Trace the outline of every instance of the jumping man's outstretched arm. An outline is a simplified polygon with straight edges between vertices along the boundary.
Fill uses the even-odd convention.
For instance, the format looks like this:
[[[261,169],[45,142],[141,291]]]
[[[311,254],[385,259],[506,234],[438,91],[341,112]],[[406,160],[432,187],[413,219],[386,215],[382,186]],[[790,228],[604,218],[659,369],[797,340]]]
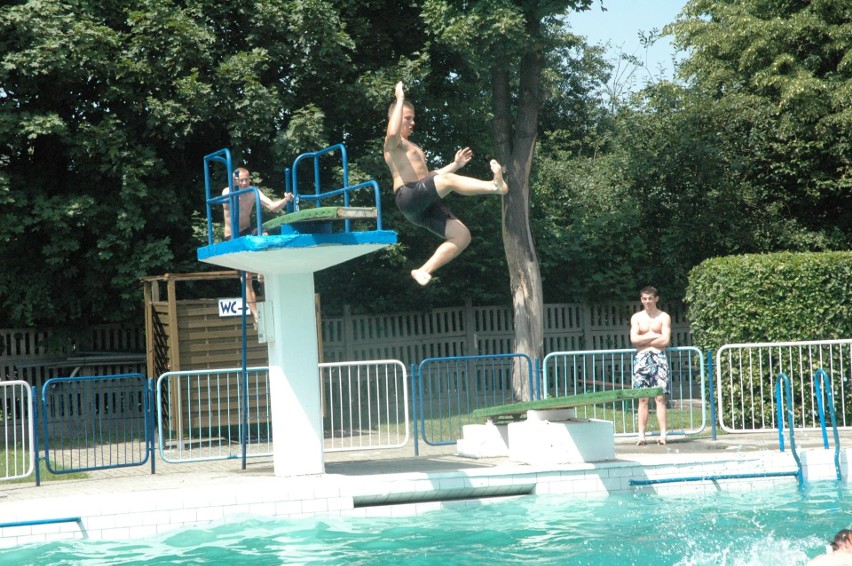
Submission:
[[[396,102],[390,112],[385,141],[385,149],[389,149],[398,146],[402,140],[402,126],[404,99],[403,83],[401,81],[397,83],[395,88]]]
[[[457,151],[453,162],[437,170],[433,171],[433,174],[437,175],[455,172],[465,166],[472,158],[472,150],[468,147],[466,147]]]

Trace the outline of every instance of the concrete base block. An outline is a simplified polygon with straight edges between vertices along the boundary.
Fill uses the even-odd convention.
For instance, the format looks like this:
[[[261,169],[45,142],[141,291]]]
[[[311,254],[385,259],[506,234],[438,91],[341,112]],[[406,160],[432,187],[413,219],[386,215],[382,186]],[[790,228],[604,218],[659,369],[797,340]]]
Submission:
[[[528,417],[527,421],[508,423],[509,456],[512,460],[533,465],[579,463],[611,461],[615,459],[614,440],[614,427],[612,422],[600,420],[585,420],[553,421],[531,420]]]
[[[804,450],[799,454],[802,466],[802,473],[804,481],[832,480],[837,480],[837,467],[835,463],[835,449],[832,445],[829,449],[819,448]],[[845,450],[841,448],[840,455],[840,461],[841,475],[848,478],[848,470],[844,473],[844,467],[848,467],[848,461],[845,454]]]
[[[475,458],[505,457],[509,455],[508,432],[508,424],[502,424],[496,425],[490,422],[484,424],[464,425],[463,430],[463,438],[457,441],[457,449],[460,456]]]
[[[527,421],[567,421],[576,417],[576,408],[568,408],[566,409],[531,410],[527,411]]]

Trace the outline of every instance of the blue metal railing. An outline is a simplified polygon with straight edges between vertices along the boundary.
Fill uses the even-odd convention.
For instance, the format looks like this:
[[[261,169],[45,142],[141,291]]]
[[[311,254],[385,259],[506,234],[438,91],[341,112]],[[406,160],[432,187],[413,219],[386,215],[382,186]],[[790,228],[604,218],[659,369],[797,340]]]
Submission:
[[[47,380],[42,387],[40,418],[43,426],[41,437],[46,467],[52,474],[59,474],[143,465],[151,460],[151,473],[154,473],[153,444],[153,422],[150,409],[150,387],[147,379],[139,373],[107,376],[60,377]]]
[[[775,391],[778,421],[779,447],[781,452],[785,452],[783,435],[784,421],[784,408],[786,407],[787,417],[789,421],[790,448],[798,469],[797,479],[800,485],[803,481],[803,475],[801,462],[795,447],[794,432],[794,423],[792,389],[789,377],[784,372],[778,374],[775,386]],[[782,390],[782,383],[785,388]]]
[[[790,431],[790,442],[791,448],[797,468],[795,472],[787,471],[722,474],[714,474],[642,480],[638,479],[631,479],[628,483],[632,486],[645,486],[661,484],[698,481],[712,481],[738,479],[757,479],[792,476],[796,478],[799,484],[803,484],[803,471],[801,462],[795,448],[794,434],[793,429],[792,391],[789,377],[783,373],[779,373],[775,388],[777,401],[779,430],[779,438],[780,450],[784,453],[783,429],[784,417],[782,408],[786,406],[788,420],[791,424]],[[785,389],[782,395],[782,382]]]
[[[429,358],[422,360],[417,368],[412,367],[412,390],[418,395],[413,410],[415,427],[419,427],[419,436],[415,428],[415,453],[419,454],[418,436],[428,445],[445,445],[455,443],[462,435],[463,426],[470,423],[470,413],[477,408],[506,404],[530,398],[536,399],[535,373],[531,359],[523,353]],[[513,381],[517,369],[521,377],[518,391]]]
[[[633,361],[636,349],[615,349],[611,350],[591,350],[549,353],[542,362],[542,379],[545,397],[583,394],[609,390],[628,389],[632,388]],[[702,352],[694,347],[672,347],[665,350],[670,371],[669,392],[669,402],[677,405],[684,416],[684,426],[679,429],[673,429],[670,434],[698,434],[706,427],[707,400],[705,394],[706,375]],[[612,418],[612,411],[619,411],[621,420],[619,436],[636,434],[630,430],[636,424],[631,411],[622,410],[623,407],[633,405],[635,401],[618,401],[608,404],[604,404],[578,409],[578,417],[581,413],[587,418]]]
[[[33,526],[67,523],[76,523],[80,529],[83,539],[88,539],[88,534],[83,524],[81,517],[76,516],[74,517],[67,517],[44,519],[17,521],[4,523],[0,523],[0,529]]]
[[[262,234],[262,218],[260,196],[258,187],[249,187],[245,189],[238,189],[234,184],[232,161],[230,151],[226,147],[203,157],[204,168],[208,245],[213,245],[213,210],[213,206],[228,204],[230,212],[229,222],[232,236],[237,237],[240,233],[239,223],[240,213],[240,197],[247,193],[253,193],[255,198],[255,214],[256,234]],[[216,165],[221,165],[225,167],[228,181],[228,195],[219,194],[214,196],[212,187],[211,170]]]
[[[830,378],[826,371],[821,368],[814,373],[814,384],[817,400],[820,423],[823,439],[824,448],[828,450],[829,446],[826,430],[826,422],[823,396],[827,398],[832,426],[835,448],[835,452],[834,459],[837,479],[841,481],[842,477],[840,463],[840,444]],[[824,393],[822,388],[824,384]]]
[[[376,181],[372,180],[353,185],[349,185],[349,172],[347,151],[343,144],[336,144],[317,151],[304,153],[300,155],[295,159],[291,168],[287,168],[284,173],[287,190],[292,192],[294,199],[294,210],[300,210],[302,200],[312,201],[318,207],[323,205],[323,200],[342,195],[344,208],[350,206],[350,196],[353,191],[363,188],[369,187],[373,189],[374,203],[377,210],[376,229],[382,231],[380,189]],[[342,187],[334,189],[323,191],[321,175],[320,158],[335,152],[340,152],[342,176]],[[298,173],[300,164],[306,161],[311,161],[313,174],[313,194],[304,193],[300,192]],[[351,220],[346,220],[344,224],[344,230],[348,232],[351,228]]]

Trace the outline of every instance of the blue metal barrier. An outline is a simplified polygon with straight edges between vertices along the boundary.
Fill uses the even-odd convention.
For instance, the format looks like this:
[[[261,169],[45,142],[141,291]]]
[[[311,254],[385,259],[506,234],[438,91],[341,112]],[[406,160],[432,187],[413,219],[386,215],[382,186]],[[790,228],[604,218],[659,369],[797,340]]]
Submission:
[[[471,423],[470,413],[477,408],[501,405],[535,397],[535,375],[531,359],[523,353],[493,355],[428,358],[420,362],[416,370],[412,366],[412,391],[416,392],[414,403],[414,420],[419,421],[419,436],[415,428],[415,453],[419,454],[418,436],[429,445],[445,445],[455,443],[462,435],[463,425]],[[518,382],[513,381],[516,375],[520,377]]]
[[[150,407],[150,387],[147,379],[139,373],[108,376],[59,377],[46,380],[42,389],[40,418],[43,426],[41,443],[43,447],[46,468],[55,474],[145,465],[150,459],[152,473],[154,473],[153,446],[153,422]]]
[[[837,479],[841,481],[842,475],[840,465],[840,444],[830,378],[826,371],[821,368],[814,373],[814,384],[817,400],[820,423],[823,438],[824,448],[828,450],[829,446],[826,430],[824,403],[823,396],[827,398],[834,437],[835,449],[834,459],[836,471]],[[822,385],[826,386],[823,395]]]
[[[791,451],[798,468],[798,473],[797,477],[799,484],[803,483],[803,475],[801,462],[795,448],[794,431],[794,425],[792,389],[789,377],[784,372],[778,374],[775,386],[775,391],[777,408],[779,439],[779,447],[781,452],[785,451],[784,446],[783,431],[785,419],[784,418],[784,408],[786,405],[786,410],[790,425],[790,430],[789,434]],[[782,392],[782,382],[784,386],[784,390]]]
[[[285,181],[287,189],[293,193],[295,210],[299,210],[302,200],[314,201],[316,207],[323,206],[323,200],[342,195],[344,208],[350,206],[350,197],[353,191],[368,187],[373,189],[374,205],[377,209],[376,230],[382,230],[381,198],[379,185],[376,181],[372,180],[353,185],[349,185],[348,155],[344,144],[336,144],[316,151],[300,154],[294,161],[292,167],[285,169]],[[323,191],[321,175],[320,158],[335,152],[340,152],[340,165],[342,173],[342,187],[333,190]],[[313,194],[300,192],[298,177],[299,165],[304,161],[308,161],[313,164]],[[344,231],[349,232],[351,228],[351,221],[347,219],[344,223]]]
[[[560,352],[552,352],[545,357],[542,363],[543,397],[555,397],[631,388],[635,349],[615,349]],[[703,353],[695,347],[673,347],[666,350],[670,373],[668,402],[682,414],[683,427],[670,426],[672,434],[699,434],[706,426],[705,366]],[[620,401],[609,404],[600,404],[579,409],[577,415],[586,418],[601,418],[615,421],[620,436],[636,434],[636,420],[633,415],[633,401]]]
[[[42,519],[10,522],[6,523],[0,523],[0,529],[44,525],[66,523],[76,523],[80,529],[83,538],[88,539],[88,534],[83,524],[81,517],[64,517],[62,518]]]

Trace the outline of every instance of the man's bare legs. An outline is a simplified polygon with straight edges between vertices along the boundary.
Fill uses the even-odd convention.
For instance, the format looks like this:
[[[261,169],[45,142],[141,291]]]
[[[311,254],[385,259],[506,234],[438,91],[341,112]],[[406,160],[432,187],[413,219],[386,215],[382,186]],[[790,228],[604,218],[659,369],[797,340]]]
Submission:
[[[450,261],[461,253],[469,244],[471,240],[471,236],[469,230],[462,222],[457,219],[451,219],[447,221],[445,232],[446,241],[441,244],[427,262],[423,264],[420,268],[412,271],[411,275],[421,286],[425,286],[431,279],[431,274],[437,269]]]
[[[666,444],[667,426],[667,411],[665,395],[655,397],[656,405],[657,418],[660,430],[660,435],[658,443],[664,445]]]
[[[257,323],[258,318],[257,315],[256,294],[253,286],[254,274],[246,272],[246,301],[253,317],[253,322]]]
[[[638,400],[638,419],[639,437],[636,445],[643,446],[646,442],[645,434],[649,413],[649,398],[643,398]],[[664,395],[655,397],[657,417],[660,430],[660,436],[658,443],[662,445],[666,445],[667,425],[667,409]]]
[[[467,196],[489,194],[506,194],[508,191],[508,186],[504,180],[502,166],[495,160],[490,160],[490,166],[494,177],[492,181],[481,180],[452,173],[446,173],[435,176],[435,183],[436,189],[440,197],[443,198],[452,192]]]
[[[472,238],[468,229],[460,220],[452,219],[447,222],[445,233],[446,241],[440,245],[430,259],[419,268],[411,272],[412,277],[422,286],[428,284],[431,279],[433,272],[456,257],[469,245]],[[486,181],[449,173],[442,174],[435,177],[435,184],[438,194],[442,198],[452,192],[467,196],[487,194],[498,194],[502,195],[508,193],[508,186],[504,179],[502,167],[496,160],[491,160],[490,164],[494,177],[492,181]]]

